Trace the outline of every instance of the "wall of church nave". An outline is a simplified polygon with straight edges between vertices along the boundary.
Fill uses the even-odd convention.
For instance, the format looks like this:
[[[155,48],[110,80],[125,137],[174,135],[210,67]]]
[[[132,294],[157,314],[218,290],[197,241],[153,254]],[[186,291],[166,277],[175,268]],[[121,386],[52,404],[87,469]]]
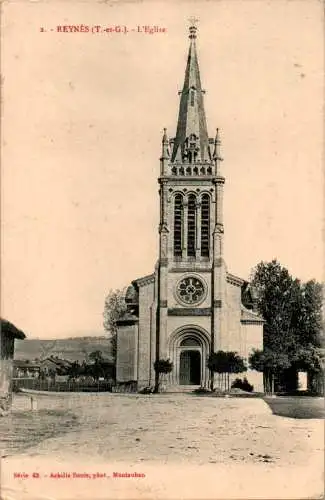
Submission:
[[[245,323],[241,323],[241,330],[242,346],[241,355],[247,360],[249,355],[253,349],[258,349],[263,350],[263,324]]]
[[[248,381],[252,386],[253,384],[253,391],[256,392],[264,392],[263,379],[263,373],[248,369],[246,373],[242,375],[244,376],[242,377],[246,377]]]
[[[116,372],[116,379],[118,383],[128,382],[137,380],[137,354],[138,326],[136,322],[135,324],[125,325],[121,325],[118,327],[117,338],[117,349]]]
[[[154,297],[154,283],[151,283],[139,288],[139,329],[138,352],[138,369],[137,378],[139,387],[146,386],[153,380],[151,380],[153,372],[153,365],[155,358],[155,348],[153,352],[152,336],[155,331],[155,320],[154,322],[155,315],[152,314],[152,309]]]
[[[204,300],[197,307],[211,307],[211,272],[198,272],[200,273],[192,272],[186,272],[182,273],[178,272],[169,272],[167,279],[167,294],[168,306],[169,308],[180,307],[184,307],[177,298],[177,285],[179,281],[186,277],[194,277],[196,276],[203,281],[206,291]]]
[[[241,326],[240,320],[241,318],[241,288],[237,286],[227,283],[226,292],[226,299],[224,315],[225,327],[226,334],[223,339],[223,343],[222,348],[223,350],[240,352],[242,349]]]
[[[246,378],[249,383],[253,386],[253,392],[264,392],[263,383],[263,373],[257,372],[258,371],[248,369],[246,372],[240,373],[230,374],[229,377],[230,386],[238,378],[242,380]],[[215,373],[214,378],[214,386],[224,391],[224,379],[222,375]]]

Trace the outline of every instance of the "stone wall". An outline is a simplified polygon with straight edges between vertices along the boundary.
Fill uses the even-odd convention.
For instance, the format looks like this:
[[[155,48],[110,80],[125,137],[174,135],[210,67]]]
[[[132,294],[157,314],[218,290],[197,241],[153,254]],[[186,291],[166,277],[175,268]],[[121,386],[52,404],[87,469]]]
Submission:
[[[155,360],[155,348],[152,353],[152,346],[151,337],[154,329],[152,324],[155,319],[155,315],[151,314],[151,310],[154,298],[154,283],[150,283],[145,286],[141,286],[139,289],[139,328],[138,375],[138,387],[140,388],[154,383],[154,380],[151,380],[152,376],[152,367]]]
[[[225,317],[226,325],[225,329],[226,333],[225,339],[224,337],[223,342],[222,350],[230,351],[234,351],[240,353],[241,345],[241,325],[240,321],[241,317],[241,287],[227,282],[226,289],[226,312]]]
[[[132,323],[124,324],[118,326],[117,339],[117,349],[116,372],[116,380],[118,384],[137,380],[137,361],[138,339],[138,325],[136,321]]]
[[[248,358],[253,349],[263,350],[263,323],[256,324],[247,322],[241,325],[242,339],[242,344],[241,355],[244,359],[248,367]],[[248,369],[247,373],[243,374],[254,387],[254,391],[262,392],[264,391],[263,380],[263,374],[254,370]]]

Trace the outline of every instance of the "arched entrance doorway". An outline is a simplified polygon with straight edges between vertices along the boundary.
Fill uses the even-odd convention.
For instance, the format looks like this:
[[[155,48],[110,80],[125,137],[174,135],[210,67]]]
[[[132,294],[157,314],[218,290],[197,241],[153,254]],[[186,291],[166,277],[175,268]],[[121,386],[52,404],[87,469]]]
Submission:
[[[180,376],[179,374],[180,381],[180,385],[201,385],[201,353],[197,350],[185,350],[180,353]]]
[[[169,338],[169,356],[173,363],[174,367],[173,371],[170,375],[170,383],[183,386],[205,386],[208,381],[209,373],[206,364],[206,360],[209,350],[209,338],[207,333],[200,327],[189,325],[175,331]]]

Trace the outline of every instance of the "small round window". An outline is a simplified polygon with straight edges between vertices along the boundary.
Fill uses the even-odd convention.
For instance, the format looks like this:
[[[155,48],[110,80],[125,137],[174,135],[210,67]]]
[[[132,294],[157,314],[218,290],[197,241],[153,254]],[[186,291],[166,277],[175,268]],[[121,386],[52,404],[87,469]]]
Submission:
[[[178,282],[176,290],[177,296],[179,300],[187,305],[194,305],[199,303],[203,300],[205,293],[205,287],[203,283],[200,279],[195,276],[187,276]]]

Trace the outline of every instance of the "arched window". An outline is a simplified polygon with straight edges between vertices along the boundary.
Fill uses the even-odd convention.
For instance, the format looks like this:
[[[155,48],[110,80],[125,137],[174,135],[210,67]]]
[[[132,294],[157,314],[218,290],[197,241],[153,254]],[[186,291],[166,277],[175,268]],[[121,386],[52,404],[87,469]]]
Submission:
[[[201,346],[200,342],[194,337],[186,337],[181,343],[180,345],[184,347],[188,347]]]
[[[201,256],[209,257],[210,241],[210,202],[209,195],[203,194],[202,198],[201,209]]]
[[[196,252],[196,199],[195,195],[191,194],[188,198],[188,215],[187,226],[188,224],[187,231],[187,252],[188,256],[195,256]]]
[[[182,256],[182,234],[183,214],[183,202],[181,194],[176,194],[174,201],[174,256]]]

